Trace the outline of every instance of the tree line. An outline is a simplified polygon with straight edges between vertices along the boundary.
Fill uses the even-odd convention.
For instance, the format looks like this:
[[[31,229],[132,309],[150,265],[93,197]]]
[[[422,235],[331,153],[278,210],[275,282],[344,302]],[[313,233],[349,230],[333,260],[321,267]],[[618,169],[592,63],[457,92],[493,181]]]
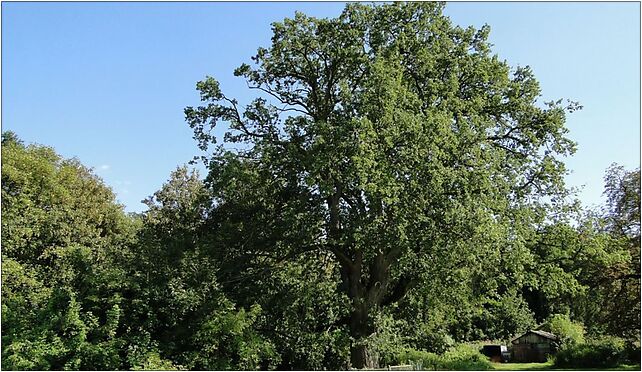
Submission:
[[[233,72],[246,80],[255,98],[245,105],[225,95],[216,79],[209,77],[196,84],[203,104],[184,110],[208,173],[203,178],[186,166],[176,168],[162,188],[144,201],[149,209],[139,214],[125,214],[110,188],[76,159],[62,159],[51,147],[25,144],[11,131],[2,135],[2,362],[5,369],[336,369],[372,367],[394,361],[399,350],[409,349],[443,353],[460,343],[483,340],[504,340],[563,315],[591,336],[610,335],[640,343],[640,172],[613,165],[605,175],[606,204],[602,210],[584,210],[562,180],[567,171],[561,158],[572,154],[577,146],[566,137],[565,116],[582,107],[571,101],[542,102],[538,83],[529,67],[513,68],[492,53],[487,25],[479,29],[454,26],[437,3],[396,3],[379,5],[349,4],[337,18],[316,19],[297,12],[294,18],[274,23],[272,43]]]

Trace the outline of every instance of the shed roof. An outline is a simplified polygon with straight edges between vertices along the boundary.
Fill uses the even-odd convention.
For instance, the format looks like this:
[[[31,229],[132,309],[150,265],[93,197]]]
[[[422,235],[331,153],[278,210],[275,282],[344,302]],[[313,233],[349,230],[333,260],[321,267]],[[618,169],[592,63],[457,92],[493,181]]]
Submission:
[[[513,342],[525,336],[530,333],[532,333],[540,336],[546,338],[553,340],[557,340],[558,338],[557,336],[549,332],[538,330],[529,330],[523,334],[513,339],[512,342]]]

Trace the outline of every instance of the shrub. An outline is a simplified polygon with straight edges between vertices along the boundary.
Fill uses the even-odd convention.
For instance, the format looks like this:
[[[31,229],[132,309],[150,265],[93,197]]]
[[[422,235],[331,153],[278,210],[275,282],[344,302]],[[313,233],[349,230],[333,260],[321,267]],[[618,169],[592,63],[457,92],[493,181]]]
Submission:
[[[370,337],[368,341],[370,348],[370,352],[378,356],[380,366],[394,365],[399,364],[399,359],[400,350],[404,350],[404,347],[400,333],[398,331],[400,325],[399,321],[395,320],[391,315],[380,313],[375,320],[377,328],[377,332]]]
[[[555,314],[549,319],[543,327],[543,329],[552,333],[559,337],[561,345],[574,344],[579,344],[584,342],[584,326],[580,323],[571,321],[567,315]]]
[[[438,324],[434,320],[429,323],[420,324],[417,334],[417,338],[414,344],[420,347],[436,353],[444,353],[456,344],[453,338],[446,329],[443,329],[443,324]],[[445,320],[443,320],[444,324]]]
[[[400,363],[411,363],[416,370],[488,370],[492,369],[492,365],[488,358],[479,352],[477,348],[471,345],[461,344],[440,355],[421,350],[407,349],[403,349],[399,354],[398,359]]]
[[[406,348],[399,352],[398,359],[399,363],[403,364],[407,363],[412,364],[415,370],[434,370],[441,369],[441,360],[440,356],[434,353],[429,352],[421,350]]]
[[[555,366],[565,368],[590,368],[615,367],[626,360],[625,342],[621,339],[616,337],[601,337],[603,338],[589,340],[585,343],[573,344],[564,345],[557,354],[555,360]]]
[[[628,364],[640,364],[641,358],[641,353],[640,342],[638,341],[633,342],[629,341],[626,345],[624,353],[625,355],[625,362]]]
[[[442,363],[443,369],[452,370],[488,370],[493,369],[492,365],[489,359],[481,353],[477,347],[465,344],[460,344],[445,353],[442,357]]]

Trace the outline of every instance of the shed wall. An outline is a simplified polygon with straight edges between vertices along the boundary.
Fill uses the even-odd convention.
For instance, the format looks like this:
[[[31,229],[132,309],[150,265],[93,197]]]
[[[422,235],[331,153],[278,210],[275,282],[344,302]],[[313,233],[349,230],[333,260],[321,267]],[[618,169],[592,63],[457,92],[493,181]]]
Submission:
[[[533,333],[529,333],[513,341],[513,350],[512,348],[513,360],[516,362],[546,362],[547,356],[553,353],[552,340]]]

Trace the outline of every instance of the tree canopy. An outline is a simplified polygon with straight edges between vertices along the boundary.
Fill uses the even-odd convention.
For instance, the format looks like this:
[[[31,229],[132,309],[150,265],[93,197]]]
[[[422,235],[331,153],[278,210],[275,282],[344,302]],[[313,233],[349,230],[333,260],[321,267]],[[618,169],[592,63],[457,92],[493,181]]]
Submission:
[[[25,146],[13,133],[3,134],[2,149],[2,351],[3,367],[9,369],[117,369],[120,365],[117,349],[122,340],[116,334],[122,323],[122,292],[125,281],[123,267],[118,263],[122,250],[127,249],[133,238],[131,226],[120,206],[115,203],[113,193],[88,169],[74,159],[63,159],[48,147],[33,145]]]
[[[229,125],[224,142],[246,144],[237,151],[219,145],[207,160],[218,207],[248,212],[242,234],[254,238],[249,242],[237,242],[259,254],[279,252],[281,258],[312,250],[330,254],[341,275],[340,291],[351,301],[349,328],[353,339],[352,362],[355,367],[371,366],[364,340],[375,332],[372,323],[377,311],[402,299],[411,288],[447,274],[453,266],[470,266],[484,256],[508,256],[523,248],[524,233],[543,221],[547,211],[567,195],[562,180],[565,170],[559,157],[573,153],[575,145],[565,137],[565,112],[578,108],[574,102],[565,107],[559,102],[540,103],[540,89],[529,67],[512,68],[492,54],[487,39],[489,28],[476,29],[455,27],[442,12],[442,3],[399,3],[376,6],[350,4],[337,19],[318,19],[301,14],[273,25],[272,46],[258,49],[253,66],[244,64],[235,70],[259,96],[241,110],[237,100],[226,96],[211,76],[196,85],[206,105],[184,110],[201,149],[208,150],[217,140],[209,132],[220,121]]]
[[[529,328],[556,332],[569,353],[602,346],[599,336],[621,349],[622,337],[639,354],[640,304],[640,172],[613,164],[604,177],[606,203],[601,210],[585,210],[564,185],[564,157],[573,154],[576,145],[566,137],[565,115],[582,107],[571,101],[542,102],[539,85],[529,66],[513,67],[492,52],[488,26],[463,28],[452,24],[440,3],[399,3],[368,5],[353,2],[338,17],[320,19],[300,14],[273,24],[271,42],[233,72],[248,84],[248,97],[228,97],[213,76],[196,83],[202,104],[184,109],[207,172],[203,178],[187,166],[177,167],[160,189],[143,201],[148,209],[140,214],[126,214],[109,187],[78,159],[64,159],[49,147],[23,143],[14,132],[2,133],[2,360],[4,369],[135,369],[166,370],[289,369],[300,370],[365,368],[415,361],[437,368],[478,369],[492,366],[469,342],[506,343]]]

